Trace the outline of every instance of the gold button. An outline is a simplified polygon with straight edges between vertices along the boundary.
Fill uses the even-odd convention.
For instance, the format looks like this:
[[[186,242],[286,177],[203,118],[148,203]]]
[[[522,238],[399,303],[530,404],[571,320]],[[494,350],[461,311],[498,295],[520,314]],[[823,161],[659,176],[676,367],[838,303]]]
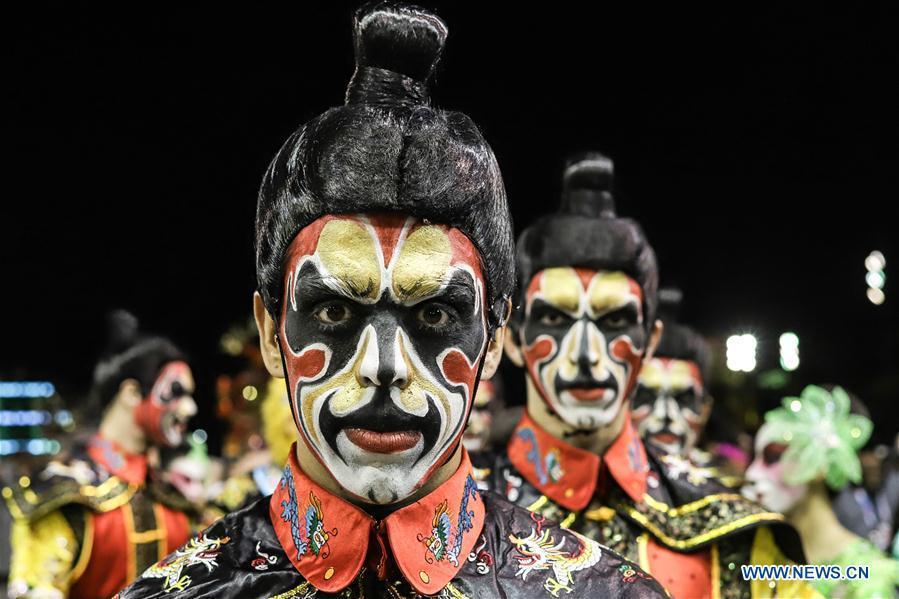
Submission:
[[[419,573],[420,578],[422,582],[426,584],[429,583],[430,579],[428,574],[423,570],[422,569]]]
[[[327,571],[325,572],[324,576],[325,580],[330,580],[333,576],[335,571],[333,567],[329,567]]]
[[[574,495],[574,490],[570,488],[564,492],[564,496],[567,498],[569,498]]]

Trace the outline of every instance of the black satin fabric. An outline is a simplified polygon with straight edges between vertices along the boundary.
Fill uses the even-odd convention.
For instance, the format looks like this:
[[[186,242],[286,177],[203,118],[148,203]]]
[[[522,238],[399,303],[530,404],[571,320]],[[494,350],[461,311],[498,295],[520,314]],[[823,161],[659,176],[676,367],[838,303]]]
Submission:
[[[336,595],[320,592],[306,582],[288,559],[277,539],[269,517],[269,499],[263,498],[244,509],[233,513],[218,521],[200,535],[209,538],[227,538],[213,564],[201,563],[185,566],[177,579],[189,581],[182,589],[164,590],[164,579],[150,576],[149,571],[117,596],[121,599],[249,598],[374,597],[389,599],[421,597],[395,570],[383,580],[365,568],[351,585]],[[543,569],[532,569],[524,578],[518,573],[521,553],[509,539],[510,535],[526,538],[534,529],[536,523],[531,513],[491,493],[482,493],[487,511],[485,526],[473,552],[465,559],[459,574],[435,597],[529,599],[543,597],[589,598],[622,597],[661,598],[666,596],[661,586],[637,567],[609,549],[596,547],[602,553],[595,564],[578,570],[562,558],[559,572],[549,564]],[[553,543],[565,556],[576,557],[583,540],[547,521],[540,524],[542,531],[548,531]],[[260,552],[268,556],[264,570],[257,569],[261,564]],[[570,575],[570,581],[565,578],[566,570]]]

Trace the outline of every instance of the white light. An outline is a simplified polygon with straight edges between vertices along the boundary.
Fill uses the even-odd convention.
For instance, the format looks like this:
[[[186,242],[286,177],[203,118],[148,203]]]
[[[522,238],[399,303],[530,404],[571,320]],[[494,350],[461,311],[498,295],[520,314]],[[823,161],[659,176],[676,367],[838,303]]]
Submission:
[[[795,333],[787,332],[781,335],[779,339],[780,351],[780,363],[782,368],[787,371],[792,371],[797,369],[800,363],[799,356],[799,338]]]
[[[798,412],[800,411],[802,406],[801,402],[797,399],[795,399],[791,402],[790,407],[793,412]]]
[[[868,271],[879,271],[885,268],[886,264],[884,255],[878,251],[872,251],[865,260],[865,266]]]
[[[880,305],[884,303],[885,299],[885,295],[883,291],[879,289],[873,288],[867,288],[867,297],[872,303],[876,305]]]
[[[726,342],[727,348],[726,356],[728,370],[737,371],[750,372],[755,369],[757,364],[756,359],[757,339],[749,333],[740,335],[733,335],[728,338]]]
[[[208,437],[207,432],[203,429],[196,429],[192,434],[193,440],[197,443],[205,443]]]
[[[11,382],[0,382],[0,398],[48,398],[53,396],[55,392],[55,388],[52,383],[44,381],[13,381]]]
[[[791,355],[787,355],[781,356],[780,361],[781,366],[784,370],[788,371],[792,371],[796,370],[799,366],[799,359],[798,355]]]
[[[883,272],[878,270],[879,271],[869,271],[866,275],[865,279],[868,286],[877,289],[883,289],[885,281],[885,276]]]

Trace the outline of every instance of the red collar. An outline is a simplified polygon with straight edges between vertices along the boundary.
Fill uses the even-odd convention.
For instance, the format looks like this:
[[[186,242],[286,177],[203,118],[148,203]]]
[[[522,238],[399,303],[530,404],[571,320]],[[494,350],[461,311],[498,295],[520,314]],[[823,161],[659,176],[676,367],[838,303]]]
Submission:
[[[304,474],[296,459],[295,447],[292,447],[282,478],[270,500],[270,518],[279,541],[296,569],[316,588],[327,593],[336,593],[348,586],[358,575],[368,556],[372,540],[380,546],[379,555],[389,558],[419,594],[432,595],[441,591],[458,572],[479,536],[484,525],[485,509],[471,474],[472,468],[467,452],[463,449],[461,465],[452,476],[428,495],[377,522],[363,510],[323,489]]]
[[[91,438],[88,444],[87,453],[96,463],[113,475],[132,485],[144,485],[147,473],[147,457],[143,454],[130,454],[126,452],[116,443],[97,434]]]
[[[533,421],[525,410],[508,445],[508,452],[511,462],[526,479],[548,498],[569,510],[583,510],[596,492],[601,467],[604,463],[608,472],[633,501],[642,502],[647,486],[646,482],[648,467],[645,449],[633,426],[628,411],[621,433],[602,456],[573,446],[552,436]]]

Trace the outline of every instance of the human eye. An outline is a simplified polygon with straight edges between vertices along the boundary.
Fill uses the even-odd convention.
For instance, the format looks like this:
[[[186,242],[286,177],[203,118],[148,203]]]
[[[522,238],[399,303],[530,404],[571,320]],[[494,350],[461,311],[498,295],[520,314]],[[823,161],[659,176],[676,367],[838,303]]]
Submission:
[[[352,316],[352,311],[345,303],[336,301],[329,302],[319,306],[314,313],[314,317],[322,324],[330,326],[340,325],[349,321]]]
[[[416,320],[421,324],[427,328],[434,329],[440,329],[446,326],[450,322],[451,318],[450,312],[448,308],[436,302],[429,302],[416,310]]]

